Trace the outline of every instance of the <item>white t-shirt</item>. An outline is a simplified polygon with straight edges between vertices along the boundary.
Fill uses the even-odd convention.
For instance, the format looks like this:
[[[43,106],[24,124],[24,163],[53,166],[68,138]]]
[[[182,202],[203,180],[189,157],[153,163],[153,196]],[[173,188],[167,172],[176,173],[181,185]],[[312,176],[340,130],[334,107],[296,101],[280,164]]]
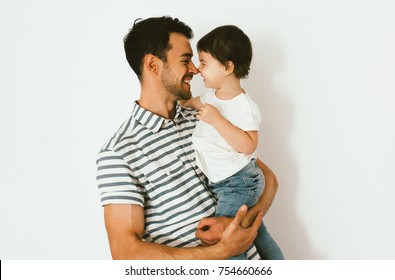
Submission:
[[[214,183],[218,182],[231,176],[240,170],[249,163],[251,159],[256,158],[256,151],[249,155],[238,152],[227,143],[225,139],[221,136],[213,126],[203,121],[199,121],[193,133],[192,138],[196,156],[196,161],[198,166],[205,174],[210,181]],[[210,104],[216,107],[221,114],[234,125],[245,131],[258,131],[261,120],[261,116],[259,108],[256,103],[252,100],[248,93],[242,93],[230,100],[222,100],[217,98],[214,89],[200,96],[201,102]]]

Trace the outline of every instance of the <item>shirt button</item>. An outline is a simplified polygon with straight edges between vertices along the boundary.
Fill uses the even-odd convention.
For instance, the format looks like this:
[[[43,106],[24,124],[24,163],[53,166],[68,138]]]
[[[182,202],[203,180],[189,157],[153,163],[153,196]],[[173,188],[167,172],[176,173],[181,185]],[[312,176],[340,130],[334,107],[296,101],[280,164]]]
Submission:
[[[165,170],[166,175],[169,176],[171,175],[169,174],[171,174],[169,170]]]

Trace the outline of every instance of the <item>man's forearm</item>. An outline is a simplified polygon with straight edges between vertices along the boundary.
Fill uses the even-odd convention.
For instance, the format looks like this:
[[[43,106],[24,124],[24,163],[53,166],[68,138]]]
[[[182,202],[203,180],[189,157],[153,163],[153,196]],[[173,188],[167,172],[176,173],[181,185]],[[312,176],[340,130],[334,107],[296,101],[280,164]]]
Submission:
[[[225,229],[219,234],[220,240],[217,244],[209,247],[202,246],[185,248],[177,248],[150,242],[146,242],[141,239],[144,227],[144,211],[142,207],[137,205],[131,205],[114,204],[110,205],[106,205],[104,210],[106,227],[113,260],[114,259],[152,259],[183,259],[187,260],[192,259],[226,259],[240,254],[247,250],[252,243],[256,236],[256,233],[261,222],[260,216],[254,220],[251,227],[247,228],[242,228],[241,223],[247,212],[247,207],[241,207],[232,222],[226,224]]]
[[[191,259],[199,260],[226,259],[231,257],[225,248],[221,248],[222,244],[217,244],[214,246],[203,246],[184,248],[178,248],[150,242],[146,242],[139,240],[134,240],[128,245],[116,248],[112,247],[111,250],[113,259],[116,260],[128,259],[145,260],[193,260]]]
[[[222,259],[229,258],[230,251],[225,248],[226,244],[219,244],[215,247],[209,248],[202,247],[188,248],[177,248],[154,243],[152,242],[146,242],[142,240],[142,236],[145,225],[144,218],[144,210],[141,206],[130,204],[109,204],[104,207],[104,212],[105,222],[108,238],[113,259],[201,259]]]

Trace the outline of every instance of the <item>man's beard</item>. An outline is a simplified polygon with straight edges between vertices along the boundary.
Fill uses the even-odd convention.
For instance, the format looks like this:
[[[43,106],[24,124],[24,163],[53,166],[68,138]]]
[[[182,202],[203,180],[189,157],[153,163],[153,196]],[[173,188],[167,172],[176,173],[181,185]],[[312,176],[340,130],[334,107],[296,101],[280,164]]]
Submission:
[[[175,82],[172,82],[172,76],[167,73],[170,73],[170,69],[165,66],[164,74],[161,79],[162,84],[165,88],[167,92],[176,97],[177,100],[187,100],[191,98],[191,92],[192,91],[183,89],[182,86],[183,81],[181,81],[179,85]]]
[[[187,100],[191,98],[191,91],[189,90],[185,90],[177,86],[176,84],[172,83],[166,83],[166,81],[162,81],[162,82],[165,87],[166,91],[168,91],[171,95],[175,96],[177,100]]]

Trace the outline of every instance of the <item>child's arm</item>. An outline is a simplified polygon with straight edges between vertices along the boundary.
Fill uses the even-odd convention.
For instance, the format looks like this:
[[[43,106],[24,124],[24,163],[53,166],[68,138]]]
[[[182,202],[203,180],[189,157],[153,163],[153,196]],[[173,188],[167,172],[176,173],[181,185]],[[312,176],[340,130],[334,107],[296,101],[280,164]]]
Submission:
[[[186,107],[192,108],[196,110],[200,110],[203,105],[200,100],[200,98],[198,95],[197,97],[193,97],[188,100],[179,100],[178,102],[182,107]]]
[[[235,126],[220,114],[218,110],[213,106],[209,104],[203,104],[197,116],[198,119],[208,123],[212,125],[236,151],[246,154],[252,154],[256,150],[258,142],[258,131],[245,131]]]

